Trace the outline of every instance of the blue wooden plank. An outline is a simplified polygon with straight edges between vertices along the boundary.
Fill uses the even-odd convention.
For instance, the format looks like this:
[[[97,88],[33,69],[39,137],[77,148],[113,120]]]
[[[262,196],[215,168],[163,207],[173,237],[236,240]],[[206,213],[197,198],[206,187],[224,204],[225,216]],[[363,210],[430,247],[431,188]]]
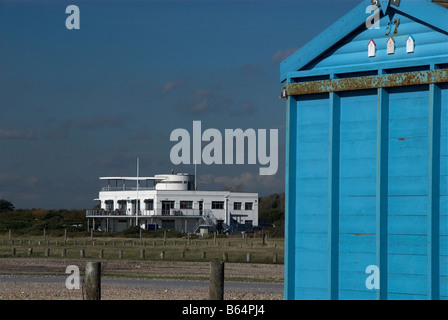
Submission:
[[[439,227],[440,219],[439,221],[440,173],[440,139],[441,117],[441,88],[436,84],[431,84],[429,91],[429,107],[428,160],[428,212],[427,216],[428,254],[427,260],[428,274],[428,299],[439,299]]]
[[[340,251],[347,250],[351,252],[369,253],[374,254],[376,253],[375,240],[375,233],[371,234],[353,233],[347,234],[349,233],[341,233],[339,237],[340,239]]]
[[[285,246],[284,269],[285,278],[284,285],[284,299],[291,300],[295,298],[295,244],[295,232],[296,221],[295,216],[296,205],[295,201],[296,197],[296,190],[295,186],[296,178],[296,163],[294,156],[296,153],[297,119],[297,102],[295,98],[290,96],[287,100],[286,107],[286,143],[285,186]]]
[[[407,254],[389,254],[388,257],[389,267],[388,271],[390,275],[394,274],[399,275],[416,275],[421,276],[421,281],[426,285],[426,274],[427,276],[426,259],[427,255]],[[397,292],[395,288],[393,291],[391,287],[391,291]],[[398,292],[407,292],[403,290]],[[412,289],[411,291],[407,291],[412,294]],[[420,293],[426,293],[425,291]]]
[[[389,295],[393,295],[394,293],[410,295],[411,296],[416,296],[415,300],[416,299],[427,299],[426,292],[427,289],[426,284],[426,275],[404,274],[399,274],[389,273],[388,277],[389,283]]]
[[[403,196],[389,196],[388,199],[389,215],[421,215],[426,213],[427,207],[427,197],[426,195],[418,197],[414,195],[407,195]]]
[[[427,216],[426,211],[419,215],[395,215],[389,214],[388,220],[389,222],[389,235],[427,235],[427,229],[426,222]]]
[[[389,167],[388,163],[389,153],[389,94],[386,89],[380,88],[378,90],[377,117],[377,141],[376,186],[376,264],[380,271],[380,290],[377,291],[376,299],[387,299],[388,290],[387,283],[388,264],[387,260],[388,252],[388,183]]]
[[[344,209],[341,205],[340,212],[340,234],[353,234],[361,236],[372,236],[372,238],[375,238],[376,231],[375,224],[376,226],[375,212],[374,207],[370,214],[365,214],[365,215],[353,213],[349,214],[344,214]],[[359,202],[359,205],[362,206],[363,202]]]
[[[426,243],[426,235],[397,235],[391,234],[387,236],[388,240],[388,253],[393,254],[405,254],[409,255],[413,254],[418,255],[426,255],[427,244]]]
[[[427,196],[427,190],[428,178],[420,176],[400,176],[402,177],[389,176],[389,195],[394,196]],[[409,169],[412,170],[412,168]]]
[[[341,108],[341,100],[339,95],[335,93],[330,93],[330,126],[329,147],[328,152],[329,156],[328,167],[328,254],[327,263],[328,261],[327,271],[328,299],[338,299],[339,285],[339,197],[339,186],[340,154],[340,130]]]
[[[309,234],[301,233],[297,233],[295,238],[296,242],[296,251],[325,251],[326,253],[327,247],[327,232],[319,234],[320,233],[307,233]]]
[[[372,291],[361,291],[349,290],[345,290],[341,289],[340,292],[340,299],[343,300],[371,300],[375,299],[375,295],[374,297],[375,292],[371,290]]]

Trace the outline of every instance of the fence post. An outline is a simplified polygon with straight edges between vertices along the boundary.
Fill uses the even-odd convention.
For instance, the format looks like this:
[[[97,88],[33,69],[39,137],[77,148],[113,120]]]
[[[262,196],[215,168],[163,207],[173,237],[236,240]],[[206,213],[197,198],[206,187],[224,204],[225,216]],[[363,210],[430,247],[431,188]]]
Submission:
[[[224,261],[211,261],[210,266],[210,281],[209,296],[209,300],[223,300],[224,296]]]
[[[45,255],[47,258],[50,254],[50,248],[45,248]]]
[[[228,260],[228,252],[224,252],[223,255],[223,260],[226,261]]]
[[[87,262],[86,267],[86,300],[101,300],[101,262]]]
[[[143,259],[145,258],[145,251],[146,250],[142,249],[140,251],[140,258]]]

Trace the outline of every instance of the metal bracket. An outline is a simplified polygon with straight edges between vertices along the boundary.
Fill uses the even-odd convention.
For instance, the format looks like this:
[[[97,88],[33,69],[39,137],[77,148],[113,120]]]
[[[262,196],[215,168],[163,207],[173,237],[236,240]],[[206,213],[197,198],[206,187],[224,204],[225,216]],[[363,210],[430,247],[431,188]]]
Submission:
[[[287,98],[288,95],[287,92],[286,88],[283,88],[280,94],[280,98],[282,99]]]

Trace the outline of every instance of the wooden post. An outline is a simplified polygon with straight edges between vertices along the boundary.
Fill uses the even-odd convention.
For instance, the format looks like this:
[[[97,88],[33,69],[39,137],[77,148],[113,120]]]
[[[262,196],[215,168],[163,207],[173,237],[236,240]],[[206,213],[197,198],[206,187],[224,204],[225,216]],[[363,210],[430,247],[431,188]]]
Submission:
[[[104,255],[104,251],[105,250],[101,249],[99,251],[99,258],[102,259]]]
[[[278,261],[278,255],[279,254],[275,253],[273,255],[273,263],[277,263]]]
[[[142,249],[140,251],[140,258],[143,259],[145,258],[145,251],[146,250]]]
[[[43,234],[43,240],[46,241],[46,230],[44,227]]]
[[[86,250],[82,249],[80,251],[80,257],[83,258],[85,257],[85,251]]]
[[[61,252],[61,256],[64,257],[66,256],[66,250],[64,247]]]
[[[9,241],[11,241],[11,229],[9,229]]]
[[[123,258],[123,250],[119,250],[119,257],[120,259]]]
[[[224,300],[224,261],[211,261],[210,266],[210,279],[209,296],[209,300]]]
[[[161,259],[165,259],[165,251],[163,251],[160,253],[160,257]]]
[[[50,248],[45,248],[45,255],[47,258],[50,254]]]
[[[67,229],[65,229],[64,232],[64,245],[66,245],[67,237]]]
[[[251,262],[251,253],[247,253],[247,262]]]
[[[86,267],[86,300],[101,300],[101,262],[87,262]]]
[[[33,248],[28,248],[28,255],[32,255],[33,251]]]

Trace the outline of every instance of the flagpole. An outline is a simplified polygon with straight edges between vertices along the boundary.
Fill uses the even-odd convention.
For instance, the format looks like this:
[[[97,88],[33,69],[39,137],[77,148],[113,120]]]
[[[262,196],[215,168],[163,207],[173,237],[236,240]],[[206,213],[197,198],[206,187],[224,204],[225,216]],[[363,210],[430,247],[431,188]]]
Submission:
[[[138,200],[139,182],[139,159],[137,156],[137,178],[136,195],[136,212],[135,210],[136,216],[136,226],[138,226],[138,218],[139,204]]]

